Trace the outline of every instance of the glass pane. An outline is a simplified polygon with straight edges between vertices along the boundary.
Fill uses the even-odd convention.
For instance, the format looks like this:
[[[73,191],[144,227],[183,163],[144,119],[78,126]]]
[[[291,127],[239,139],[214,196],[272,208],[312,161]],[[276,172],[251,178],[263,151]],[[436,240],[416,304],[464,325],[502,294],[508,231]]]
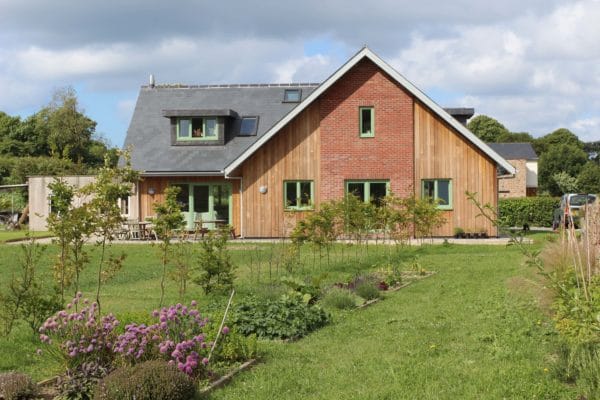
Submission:
[[[435,195],[435,188],[434,181],[428,180],[430,181],[423,181],[423,190],[422,197],[425,198],[429,198],[433,199]]]
[[[381,206],[383,198],[387,195],[386,185],[387,186],[385,182],[370,182],[370,202],[377,206]]]
[[[194,186],[193,193],[194,199],[193,197],[194,205],[194,212],[199,213],[205,213],[209,211],[209,186]]]
[[[285,185],[285,193],[286,197],[285,199],[286,203],[286,207],[295,207],[298,205],[297,202],[297,183],[295,182],[286,182]]]
[[[185,184],[178,184],[173,186],[181,188],[180,189],[176,199],[180,207],[182,212],[188,212],[189,210],[189,186]]]
[[[300,193],[301,191],[300,201],[302,206],[310,206],[311,204],[311,182],[300,182]]]
[[[361,133],[366,134],[372,133],[372,123],[371,119],[372,113],[372,109],[367,108],[365,109],[361,109],[362,116],[361,117],[362,126],[361,127]]]
[[[217,122],[216,118],[205,118],[205,130],[206,128],[205,136],[208,137],[216,137],[217,135]]]
[[[197,138],[203,137],[203,133],[202,118],[192,118],[191,123],[192,121],[192,137]]]
[[[230,198],[229,187],[225,185],[217,185],[213,187],[213,206],[216,218],[216,219],[220,220],[224,220],[227,224],[229,221],[229,200]]]
[[[178,133],[179,137],[183,137],[185,138],[189,137],[189,133],[190,121],[189,119],[180,119],[179,122],[179,131]]]
[[[354,182],[352,183],[348,183],[348,193],[352,194],[358,197],[361,201],[365,201],[365,190],[364,183],[360,182],[358,183]]]
[[[255,117],[244,117],[241,122],[240,135],[244,136],[253,135],[256,133],[257,122],[257,118]]]
[[[286,89],[284,93],[284,101],[287,102],[299,102],[300,100],[300,90],[298,89]]]
[[[450,203],[449,182],[448,180],[438,180],[437,183],[438,189],[437,194],[437,198],[441,200],[441,205],[449,205]]]

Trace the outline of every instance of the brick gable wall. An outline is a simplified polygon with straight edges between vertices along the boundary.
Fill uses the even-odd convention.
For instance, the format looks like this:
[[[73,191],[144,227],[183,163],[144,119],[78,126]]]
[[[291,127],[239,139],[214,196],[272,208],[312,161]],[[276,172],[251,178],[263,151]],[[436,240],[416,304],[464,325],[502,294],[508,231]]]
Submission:
[[[398,196],[407,196],[413,193],[414,159],[413,108],[413,98],[370,60],[364,60],[359,63],[323,94],[319,100],[321,137],[320,142],[321,159],[320,194],[322,201],[341,198],[344,194],[345,180],[354,179],[386,179],[390,181],[391,190]],[[360,106],[373,106],[375,110],[374,138],[360,138],[359,133],[359,110]]]

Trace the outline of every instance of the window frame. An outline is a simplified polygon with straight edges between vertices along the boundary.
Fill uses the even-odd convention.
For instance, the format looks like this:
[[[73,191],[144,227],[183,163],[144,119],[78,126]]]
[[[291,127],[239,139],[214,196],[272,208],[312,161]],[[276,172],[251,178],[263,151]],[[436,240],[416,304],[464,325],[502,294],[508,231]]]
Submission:
[[[283,103],[300,103],[302,98],[302,89],[298,88],[287,88],[289,89],[284,89],[284,94]],[[292,100],[288,99],[288,93],[292,93],[290,92],[297,92],[298,94],[298,100]]]
[[[314,210],[314,180],[295,180],[292,179],[288,180],[283,180],[283,199],[284,211],[307,211]],[[310,183],[310,190],[309,205],[301,205],[291,206],[287,204],[287,187],[289,183],[296,183],[296,194],[301,193],[301,183]],[[296,197],[296,200],[301,199],[301,197]]]
[[[359,106],[359,136],[362,138],[368,138],[375,137],[375,113],[374,106]],[[364,132],[363,127],[363,110],[370,110],[371,126],[371,132]]]
[[[366,203],[371,203],[370,196],[371,189],[370,186],[373,183],[385,183],[386,191],[386,196],[390,195],[390,181],[385,179],[380,179],[372,180],[374,179],[359,180],[354,179],[350,180],[345,180],[345,194],[353,194],[349,190],[349,185],[352,184],[360,183],[364,184],[364,198],[360,200]]]
[[[257,130],[259,122],[259,116],[242,116],[240,122],[240,130],[238,134],[238,136],[244,137],[251,136],[256,136],[257,134]],[[256,121],[255,123],[253,132],[248,134],[242,134],[242,124],[245,119],[253,119]]]
[[[453,188],[452,179],[448,178],[436,178],[434,179],[421,179],[421,198],[425,199],[430,197],[425,195],[425,186],[426,182],[434,182],[434,196],[432,199],[433,201],[442,200],[438,195],[439,191],[438,186],[439,181],[448,181],[448,195],[449,199],[448,204],[441,203],[437,203],[437,208],[441,210],[453,210]]]
[[[176,117],[176,141],[180,142],[185,141],[219,141],[219,118],[215,116],[201,116],[195,117]],[[193,123],[191,122],[195,119],[202,119],[202,129],[203,133],[206,132],[206,123],[207,119],[215,120],[215,125],[214,130],[215,134],[212,136],[192,137],[192,131]],[[188,136],[180,136],[180,121],[185,120],[189,121],[188,128]]]

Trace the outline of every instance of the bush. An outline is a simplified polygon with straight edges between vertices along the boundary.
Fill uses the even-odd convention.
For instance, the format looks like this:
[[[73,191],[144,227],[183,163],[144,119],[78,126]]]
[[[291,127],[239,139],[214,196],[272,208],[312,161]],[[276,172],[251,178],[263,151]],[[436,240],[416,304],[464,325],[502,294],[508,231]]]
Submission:
[[[380,297],[380,292],[377,286],[373,282],[367,281],[363,281],[358,284],[355,289],[355,293],[359,296],[366,300],[371,300],[376,299]]]
[[[196,394],[196,387],[194,381],[175,367],[164,361],[148,361],[132,367],[124,367],[116,370],[100,381],[96,390],[95,399],[104,400],[129,400],[134,398],[138,400],[192,400]]]
[[[95,362],[86,362],[73,369],[67,370],[66,374],[59,378],[58,384],[61,394],[59,398],[62,400],[89,400],[93,399],[93,394],[99,380],[105,377],[108,372],[107,368]]]
[[[232,317],[232,321],[238,331],[245,335],[256,334],[259,338],[278,339],[294,338],[301,337],[314,330],[326,324],[329,320],[328,314],[317,305],[310,305],[304,302],[301,295],[284,295],[276,300],[259,300],[253,297],[246,300],[236,307]]]
[[[554,210],[560,206],[560,198],[540,196],[542,197],[509,198],[507,199],[500,199],[499,204],[499,223],[503,226],[521,226],[526,223],[531,226],[548,227],[552,226]]]
[[[326,293],[321,302],[323,306],[329,308],[333,308],[341,310],[355,308],[357,305],[357,299],[355,295],[350,291],[346,289],[334,287]]]
[[[226,325],[222,330],[222,334],[219,339],[215,348],[211,361],[219,362],[220,361],[230,363],[249,360],[255,357],[257,353],[257,339],[256,335],[251,335],[247,337],[238,332],[234,329],[229,329]]]
[[[38,392],[37,386],[28,375],[14,372],[10,372],[6,373],[0,374],[0,398],[6,400],[20,400],[35,399]]]

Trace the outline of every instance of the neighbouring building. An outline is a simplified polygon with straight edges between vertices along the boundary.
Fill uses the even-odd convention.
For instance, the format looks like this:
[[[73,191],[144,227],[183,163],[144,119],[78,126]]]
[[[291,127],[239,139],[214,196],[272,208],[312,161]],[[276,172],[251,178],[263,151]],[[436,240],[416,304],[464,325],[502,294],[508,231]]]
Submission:
[[[164,200],[164,190],[169,184],[181,187],[179,198],[189,229],[197,219],[224,221],[234,226],[237,234],[243,237],[286,237],[297,221],[320,207],[321,203],[353,192],[365,201],[375,201],[391,192],[400,196],[428,196],[440,198],[447,222],[433,234],[451,237],[454,228],[475,229],[485,228],[489,235],[496,235],[495,229],[489,222],[477,217],[480,211],[465,197],[465,191],[477,192],[482,202],[497,205],[498,193],[498,170],[504,175],[515,173],[515,168],[494,150],[475,136],[463,125],[472,109],[460,109],[456,116],[465,120],[461,123],[365,46],[321,84],[175,85],[149,85],[141,88],[124,145],[132,148],[132,166],[141,172],[141,178],[129,212],[136,218],[143,219],[154,214],[153,203]]]
[[[538,157],[530,143],[487,143],[490,147],[516,168],[516,174],[499,180],[499,194],[501,198],[534,196],[537,195],[538,181]]]

